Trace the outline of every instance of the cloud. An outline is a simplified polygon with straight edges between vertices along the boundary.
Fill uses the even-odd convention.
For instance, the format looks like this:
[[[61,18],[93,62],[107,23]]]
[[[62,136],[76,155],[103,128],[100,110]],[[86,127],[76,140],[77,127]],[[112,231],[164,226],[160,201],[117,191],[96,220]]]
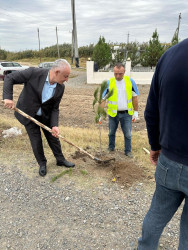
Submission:
[[[140,0],[129,1],[125,0],[108,1],[100,0],[91,1],[85,0],[75,0],[78,41],[78,46],[88,45],[92,43],[96,44],[100,35],[104,36],[107,42],[122,42],[133,41],[144,42],[149,41],[155,29],[158,30],[160,42],[170,42],[178,25],[178,16],[181,11],[182,17],[180,25],[179,37],[183,40],[187,37],[188,9],[188,5],[187,1],[172,0],[169,4],[161,0],[150,1]],[[42,0],[33,0],[31,4],[24,0],[1,0],[2,7],[0,10],[0,44],[1,48],[11,51],[18,51],[28,49],[38,49],[38,34],[37,30],[39,27],[40,35],[41,48],[56,44],[56,25],[58,28],[58,36],[59,44],[64,43],[71,43],[72,23],[71,0]]]

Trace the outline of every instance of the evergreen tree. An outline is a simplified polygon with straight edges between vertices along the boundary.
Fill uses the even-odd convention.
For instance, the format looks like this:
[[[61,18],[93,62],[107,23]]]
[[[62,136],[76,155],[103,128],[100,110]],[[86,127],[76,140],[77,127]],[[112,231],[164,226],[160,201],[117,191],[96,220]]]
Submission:
[[[101,121],[102,119],[106,119],[107,114],[104,108],[101,107],[101,103],[106,100],[113,95],[113,90],[110,91],[105,95],[104,100],[102,97],[103,93],[107,87],[108,86],[107,81],[103,81],[100,87],[100,92],[98,87],[94,92],[94,94],[93,107],[96,115],[95,118],[95,122],[99,124],[99,138],[100,148],[100,152],[102,155],[101,140]],[[97,104],[97,109],[95,109],[95,105]]]
[[[138,47],[138,43],[137,42],[134,42],[127,44],[126,49],[127,47],[128,54],[127,58],[130,58],[131,60],[131,66],[133,67],[137,65],[140,61],[140,56]]]
[[[164,51],[163,52],[163,48],[160,42],[159,41],[159,37],[156,29],[153,33],[152,38],[151,40],[150,38],[149,44],[146,48],[146,50],[143,54],[141,60],[141,64],[144,66],[150,66],[152,68],[154,65],[155,67],[157,63]]]
[[[173,46],[177,44],[179,42],[177,30],[176,31],[173,37],[171,42],[171,46]]]
[[[118,50],[115,52],[113,51],[115,55],[114,58],[113,60],[112,58],[112,63],[113,65],[119,62],[123,63],[124,59],[124,53],[122,51]]]
[[[108,64],[112,61],[111,49],[109,45],[105,42],[105,38],[104,37],[100,37],[98,43],[95,45],[93,53],[92,60],[96,62],[98,66],[98,68],[102,68]]]

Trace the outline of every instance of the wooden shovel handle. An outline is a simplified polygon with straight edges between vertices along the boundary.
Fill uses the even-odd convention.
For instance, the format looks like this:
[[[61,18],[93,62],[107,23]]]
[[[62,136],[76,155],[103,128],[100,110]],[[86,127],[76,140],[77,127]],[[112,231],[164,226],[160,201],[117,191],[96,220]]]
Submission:
[[[24,112],[19,109],[15,107],[14,109],[13,107],[14,110],[23,116],[32,121],[39,126],[43,128],[51,133],[52,133],[52,130],[48,127],[40,122],[34,118],[30,116]],[[64,136],[58,135],[58,137],[62,139],[62,140],[66,142],[70,145],[74,146],[75,147],[85,154],[87,155],[94,160],[102,162],[100,161],[103,161],[99,159],[89,153],[83,149],[74,144],[63,137]],[[1,101],[4,103],[4,100]]]

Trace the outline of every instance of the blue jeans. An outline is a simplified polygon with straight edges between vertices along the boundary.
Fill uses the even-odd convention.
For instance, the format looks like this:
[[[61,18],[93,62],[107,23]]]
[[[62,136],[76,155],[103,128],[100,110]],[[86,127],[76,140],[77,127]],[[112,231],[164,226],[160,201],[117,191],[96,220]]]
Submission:
[[[124,135],[125,149],[125,153],[131,152],[131,138],[132,120],[132,116],[125,112],[126,113],[117,113],[117,115],[118,116],[114,117],[109,116],[109,149],[115,149],[115,134],[118,127],[119,122],[120,122],[122,130]]]
[[[138,250],[153,250],[157,249],[158,245],[159,239],[165,226],[171,219],[184,199],[185,201],[182,214],[180,223],[179,250],[184,250],[188,249],[188,166],[186,166],[170,160],[162,154],[161,154],[158,160],[155,175],[156,185],[156,189],[152,201],[151,206],[143,222],[142,233],[142,237],[138,241]]]

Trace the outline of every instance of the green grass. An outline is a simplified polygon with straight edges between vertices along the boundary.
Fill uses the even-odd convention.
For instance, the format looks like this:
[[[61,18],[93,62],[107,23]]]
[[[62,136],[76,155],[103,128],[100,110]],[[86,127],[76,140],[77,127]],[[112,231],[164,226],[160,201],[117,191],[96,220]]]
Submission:
[[[70,177],[72,174],[72,168],[67,169],[69,170],[65,170],[61,172],[61,173],[56,176],[52,177],[51,182],[53,182],[57,180],[59,178],[67,174],[69,174]]]
[[[80,170],[80,173],[85,176],[86,175],[88,175],[88,172],[85,170]]]

